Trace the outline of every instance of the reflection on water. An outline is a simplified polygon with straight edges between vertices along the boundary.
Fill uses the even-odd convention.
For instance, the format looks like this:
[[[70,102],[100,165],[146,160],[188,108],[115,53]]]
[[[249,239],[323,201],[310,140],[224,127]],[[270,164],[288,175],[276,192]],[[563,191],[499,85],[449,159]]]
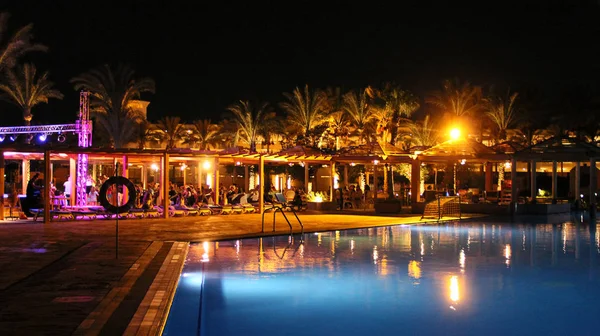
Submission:
[[[453,223],[436,226],[399,226],[306,234],[302,243],[299,237],[277,237],[196,244],[191,246],[165,334],[187,334],[189,327],[206,335],[258,334],[263,335],[414,334],[434,335],[463,334],[595,334],[600,303],[600,284],[598,273],[599,236],[595,226],[579,223],[577,219],[562,224],[524,225],[469,223]]]

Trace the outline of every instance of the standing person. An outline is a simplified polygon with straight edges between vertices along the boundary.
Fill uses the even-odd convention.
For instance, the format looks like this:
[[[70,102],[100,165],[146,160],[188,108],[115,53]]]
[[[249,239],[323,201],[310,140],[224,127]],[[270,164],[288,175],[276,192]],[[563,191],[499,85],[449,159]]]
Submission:
[[[64,190],[64,194],[68,205],[71,205],[70,197],[71,195],[72,185],[71,178],[72,177],[68,176],[66,181],[63,184]]]
[[[98,192],[94,186],[91,186],[90,192],[88,194],[88,199],[87,201],[88,205],[97,205],[98,199]]]

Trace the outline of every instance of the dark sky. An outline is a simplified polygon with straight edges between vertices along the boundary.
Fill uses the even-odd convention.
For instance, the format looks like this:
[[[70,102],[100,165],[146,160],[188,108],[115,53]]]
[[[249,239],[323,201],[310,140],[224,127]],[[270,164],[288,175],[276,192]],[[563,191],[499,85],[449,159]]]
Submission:
[[[139,76],[150,76],[157,81],[157,94],[150,96],[149,119],[155,120],[165,115],[177,115],[188,121],[204,118],[219,119],[228,105],[240,99],[254,99],[273,102],[282,101],[282,94],[306,83],[312,86],[341,86],[345,89],[358,88],[384,81],[394,81],[420,95],[438,87],[441,79],[455,77],[481,84],[554,88],[576,82],[597,81],[600,77],[600,13],[598,1],[483,1],[463,3],[456,1],[361,1],[283,1],[241,2],[219,1],[209,4],[202,1],[74,1],[0,0],[0,10],[12,12],[10,29],[31,22],[35,25],[36,40],[48,45],[50,52],[33,58],[40,67],[49,70],[53,79],[65,95],[65,99],[34,111],[34,121],[55,122],[73,121],[78,105],[78,97],[67,80],[78,74],[100,64],[122,62],[132,64]],[[0,109],[12,111],[7,105],[1,104]]]

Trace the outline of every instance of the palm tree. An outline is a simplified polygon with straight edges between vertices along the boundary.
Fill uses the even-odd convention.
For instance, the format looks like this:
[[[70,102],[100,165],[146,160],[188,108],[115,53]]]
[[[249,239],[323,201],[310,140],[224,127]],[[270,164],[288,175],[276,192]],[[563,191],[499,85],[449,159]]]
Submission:
[[[481,108],[482,92],[481,87],[472,85],[468,82],[461,83],[457,78],[453,80],[445,80],[442,85],[442,90],[433,92],[425,98],[425,102],[434,105],[441,109],[443,114],[449,115],[451,119],[451,123],[462,122],[466,119],[473,118],[473,122],[479,125],[473,125],[473,129],[479,129],[482,134],[483,124],[483,118],[477,118],[477,114],[479,113]]]
[[[30,125],[33,116],[31,112],[33,107],[42,103],[48,103],[49,98],[62,99],[63,95],[57,90],[53,88],[54,83],[50,81],[48,71],[36,77],[37,71],[36,67],[32,64],[25,64],[24,66],[20,66],[15,69],[11,69],[7,71],[7,80],[6,84],[0,83],[0,90],[4,92],[3,98],[19,107],[22,111],[25,125]]]
[[[364,90],[359,94],[353,91],[346,93],[343,97],[343,109],[349,117],[351,122],[358,131],[359,143],[361,145],[365,137],[364,132],[367,125],[374,117],[372,108],[368,105],[366,92]]]
[[[146,120],[142,120],[141,122],[135,124],[136,128],[135,135],[137,139],[138,149],[143,150],[148,142],[156,142],[160,140],[158,135],[150,123]]]
[[[480,87],[471,85],[468,81],[462,83],[457,79],[452,80],[445,80],[442,85],[442,90],[433,92],[426,98],[426,102],[436,106],[444,110],[445,113],[449,113],[457,117],[473,115],[479,110],[482,92]]]
[[[430,115],[426,115],[422,122],[416,122],[410,123],[408,127],[410,134],[411,142],[418,146],[425,146],[429,147],[437,144],[439,139],[439,133],[437,129],[430,119]]]
[[[240,135],[239,137],[240,132],[238,124],[227,119],[222,119],[217,126],[220,130],[218,135],[218,139],[222,144],[216,147],[226,148],[238,146]]]
[[[263,139],[266,146],[267,152],[271,153],[270,152],[271,148],[270,146],[276,143],[273,141],[278,140],[278,136],[283,132],[282,129],[281,120],[277,116],[275,112],[271,112],[264,114],[261,128],[260,126],[258,133]]]
[[[207,150],[211,146],[215,146],[218,140],[219,128],[216,124],[212,124],[210,119],[206,119],[202,120],[196,120],[193,124],[192,141],[197,144],[201,150]]]
[[[401,89],[393,83],[385,83],[382,89],[367,88],[367,94],[373,99],[379,102],[380,105],[376,114],[380,119],[381,127],[389,133],[390,137],[390,144],[395,145],[396,139],[399,131],[400,121],[403,116],[407,118],[420,107],[419,99],[408,91]],[[381,140],[386,141],[386,136]]]
[[[262,123],[266,114],[270,112],[270,108],[268,103],[258,104],[256,108],[248,101],[239,101],[238,103],[231,105],[227,108],[234,116],[240,131],[240,137],[249,145],[252,152],[256,152],[256,142],[259,132],[262,127]]]
[[[161,140],[166,142],[166,149],[172,149],[176,147],[178,141],[182,140],[185,130],[180,118],[181,117],[174,117],[168,116],[163,118],[156,123],[156,128],[160,134]]]
[[[330,114],[328,124],[328,130],[327,128],[328,133],[334,136],[335,150],[339,150],[341,146],[340,145],[340,138],[345,135],[348,136],[348,131],[349,121],[348,117],[344,111],[338,111]]]
[[[114,71],[107,65],[93,69],[70,80],[74,85],[75,90],[90,90],[90,110],[95,117],[99,119],[101,125],[112,125],[109,129],[105,127],[112,141],[115,148],[121,148],[129,142],[134,134],[133,129],[125,129],[146,117],[137,115],[131,107],[131,101],[139,99],[142,93],[155,93],[155,82],[147,77],[138,79],[134,79],[135,71],[129,67],[119,64]]]
[[[493,97],[485,99],[485,104],[486,114],[495,125],[497,129],[497,140],[500,141],[506,140],[507,136],[507,130],[512,127],[516,120],[517,116],[517,112],[515,104],[518,94],[515,92],[511,94],[509,90],[504,97]]]
[[[303,134],[306,138],[311,135],[311,131],[316,127],[326,122],[326,117],[325,112],[327,109],[327,97],[323,92],[319,91],[311,92],[306,84],[303,91],[297,86],[292,93],[284,93],[284,95],[288,101],[280,104],[280,105],[288,114],[290,124],[291,123],[300,126],[303,130]]]
[[[0,13],[0,72],[14,67],[21,56],[29,52],[36,51],[47,51],[46,47],[40,44],[37,44],[32,41],[33,37],[32,31],[33,29],[33,25],[29,24],[20,28],[11,36],[8,32],[8,20],[10,15],[7,13]]]

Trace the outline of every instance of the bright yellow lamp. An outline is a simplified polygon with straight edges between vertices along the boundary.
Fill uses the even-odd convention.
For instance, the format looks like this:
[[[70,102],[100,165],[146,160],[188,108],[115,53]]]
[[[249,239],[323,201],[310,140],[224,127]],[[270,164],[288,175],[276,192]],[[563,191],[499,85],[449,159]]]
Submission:
[[[450,135],[452,139],[458,139],[460,137],[461,133],[459,129],[458,128],[454,128],[450,131]]]

